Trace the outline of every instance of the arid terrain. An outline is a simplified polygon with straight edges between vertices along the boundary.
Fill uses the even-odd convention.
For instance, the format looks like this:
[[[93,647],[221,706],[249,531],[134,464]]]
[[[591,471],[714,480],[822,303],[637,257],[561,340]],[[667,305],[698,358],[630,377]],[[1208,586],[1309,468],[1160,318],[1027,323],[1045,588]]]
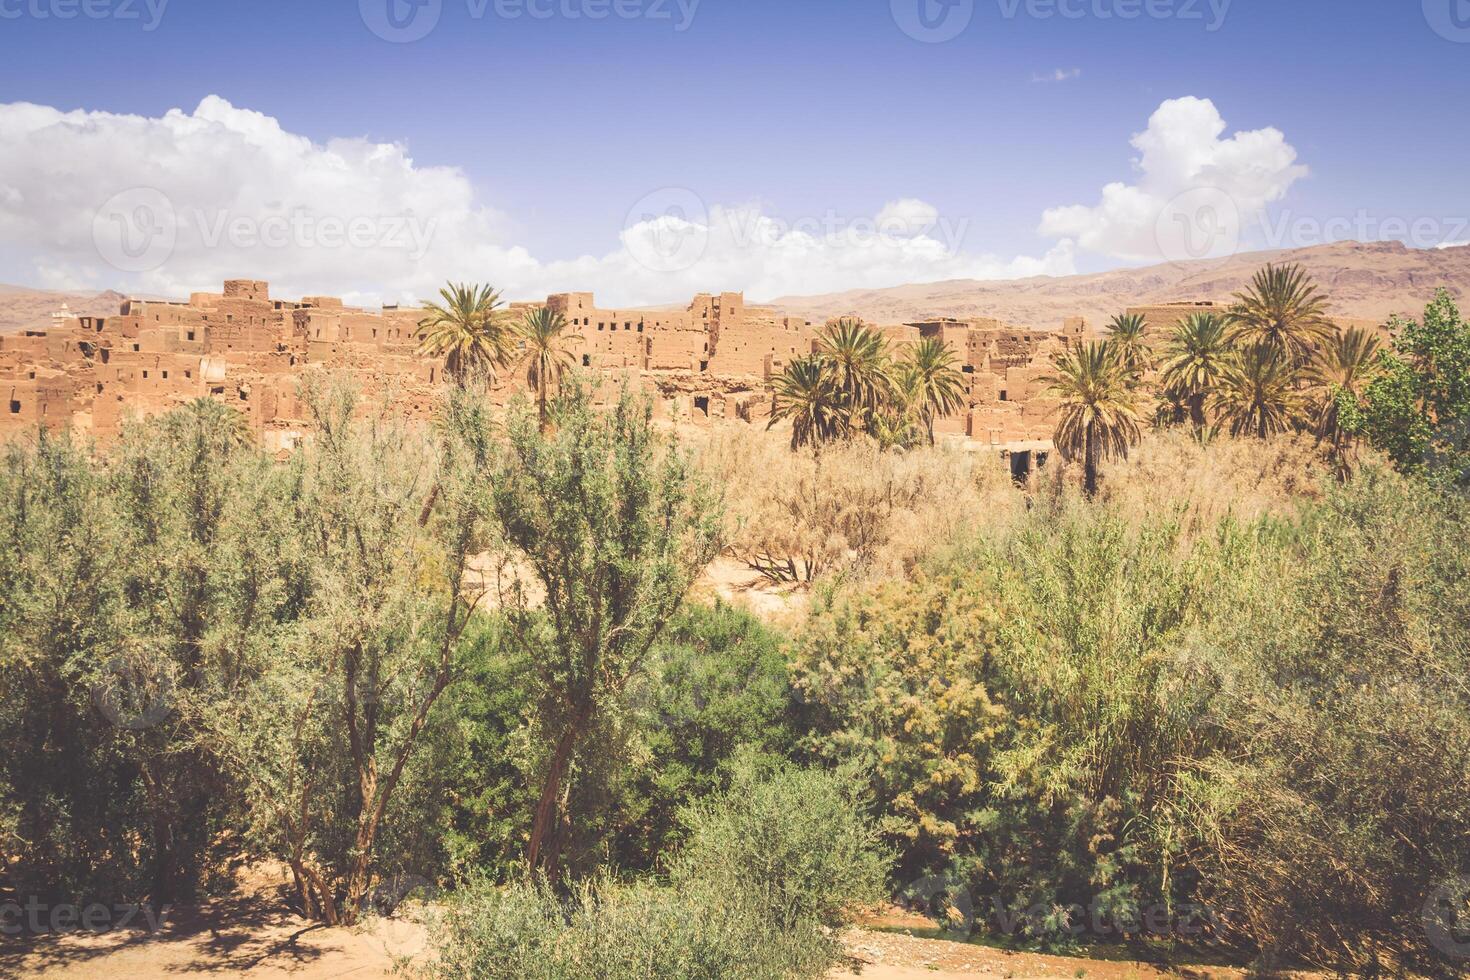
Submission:
[[[819,322],[833,316],[856,315],[876,323],[897,323],[942,317],[991,317],[1024,327],[1054,327],[1066,317],[1082,315],[1095,327],[1126,307],[1189,300],[1228,301],[1266,261],[1299,262],[1330,295],[1332,312],[1341,316],[1384,319],[1396,313],[1418,314],[1442,285],[1458,299],[1470,296],[1470,246],[1436,250],[1409,249],[1397,242],[1366,243],[1346,242],[1286,251],[1242,253],[1225,260],[1172,263],[1060,278],[1042,277],[1014,280],[961,280],[807,296],[784,296],[768,302],[783,313]],[[50,291],[0,284],[0,333],[42,325],[65,303],[77,315],[114,315],[124,295],[111,291],[93,294]]]
[[[1047,327],[1069,316],[1085,316],[1090,326],[1099,326],[1126,307],[1181,301],[1228,301],[1266,261],[1300,263],[1330,296],[1333,314],[1382,320],[1396,313],[1419,314],[1440,287],[1447,287],[1458,300],[1470,294],[1470,247],[1416,251],[1396,242],[1368,243],[1347,242],[1287,251],[1244,253],[1222,260],[1164,264],[1061,278],[1041,277],[1004,281],[961,280],[811,296],[788,296],[769,301],[777,309],[818,321],[834,316],[857,315],[877,323],[907,322],[940,316],[960,318],[986,316],[1027,327]]]
[[[354,930],[333,930],[291,914],[269,891],[216,902],[200,908],[170,910],[156,934],[140,927],[96,934],[80,931],[0,947],[0,977],[43,977],[58,980],[141,980],[145,978],[195,975],[283,980],[325,980],[348,977],[358,980],[384,980],[406,976],[402,965],[420,963],[430,952],[421,907],[389,919],[375,919]],[[1245,975],[1240,969],[1211,965],[1182,964],[1169,968],[1123,957],[1104,959],[1016,952],[980,945],[922,938],[934,926],[926,920],[896,909],[844,935],[848,965],[832,974],[832,980],[1005,980],[1040,978],[1048,980],[1151,980],[1172,977],[1194,980],[1235,980]]]
[[[49,324],[52,316],[65,305],[75,315],[104,316],[116,313],[119,305],[126,297],[119,293],[108,291],[96,294],[55,292],[0,284],[0,334]]]

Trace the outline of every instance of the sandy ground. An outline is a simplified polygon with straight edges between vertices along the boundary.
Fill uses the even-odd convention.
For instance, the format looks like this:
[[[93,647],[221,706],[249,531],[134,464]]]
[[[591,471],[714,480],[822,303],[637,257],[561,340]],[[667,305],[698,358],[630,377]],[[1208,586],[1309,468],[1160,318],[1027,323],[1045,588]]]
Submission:
[[[30,940],[0,939],[0,978],[44,977],[71,980],[149,980],[169,977],[260,978],[264,980],[323,980],[347,977],[362,980],[395,977],[395,963],[421,961],[428,948],[423,927],[411,919],[379,919],[357,929],[329,929],[289,914],[273,896],[218,901],[201,909],[169,911],[156,934],[145,927],[98,934],[79,932]],[[919,938],[899,933],[853,929],[845,938],[851,957],[850,966],[833,974],[833,980],[996,980],[1000,978],[1038,978],[1120,980],[1179,977],[1191,980],[1238,980],[1241,971],[1220,967],[1184,967],[1166,971],[1143,963],[1015,953],[985,947]],[[895,919],[883,921],[886,928],[894,928]]]

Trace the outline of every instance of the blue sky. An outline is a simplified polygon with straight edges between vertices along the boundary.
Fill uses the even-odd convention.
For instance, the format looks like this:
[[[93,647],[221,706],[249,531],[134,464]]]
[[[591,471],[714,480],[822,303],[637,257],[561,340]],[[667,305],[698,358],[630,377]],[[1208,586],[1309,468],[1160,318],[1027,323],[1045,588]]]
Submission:
[[[1067,205],[1096,206],[1106,183],[1136,181],[1138,151],[1128,143],[1167,99],[1209,99],[1232,133],[1274,128],[1310,173],[1289,179],[1269,207],[1319,219],[1350,217],[1373,236],[1387,218],[1432,219],[1447,237],[1470,205],[1464,169],[1470,142],[1462,111],[1470,92],[1468,0],[1335,0],[1155,0],[1151,17],[1143,0],[1059,0],[1067,16],[1045,0],[975,0],[967,28],[943,44],[914,40],[899,27],[916,0],[698,0],[619,0],[632,15],[592,19],[601,0],[487,0],[443,0],[437,26],[419,41],[391,44],[372,33],[356,0],[168,0],[160,15],[144,0],[0,0],[0,103],[28,102],[64,110],[160,117],[172,107],[191,112],[207,95],[276,119],[282,131],[322,144],[341,137],[402,145],[418,168],[458,167],[501,242],[552,263],[615,250],[635,201],[666,186],[689,189],[708,205],[753,207],[776,219],[874,216],[890,202],[914,198],[962,227],[947,247],[996,257],[1043,256],[1059,237],[1040,231],[1043,212]],[[1126,248],[1077,247],[1071,261],[1080,272],[1149,259]],[[12,242],[0,280],[28,273]],[[96,16],[60,17],[86,1]]]

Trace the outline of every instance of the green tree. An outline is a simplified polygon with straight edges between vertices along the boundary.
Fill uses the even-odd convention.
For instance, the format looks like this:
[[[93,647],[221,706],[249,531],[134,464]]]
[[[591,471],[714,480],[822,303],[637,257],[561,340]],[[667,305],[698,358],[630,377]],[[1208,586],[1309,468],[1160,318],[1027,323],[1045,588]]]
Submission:
[[[1329,338],[1332,326],[1326,315],[1328,298],[1313,282],[1300,265],[1268,265],[1254,275],[1250,287],[1235,296],[1236,303],[1226,317],[1230,330],[1230,342],[1238,346],[1263,346],[1280,355],[1292,366],[1305,364],[1317,346]]]
[[[1229,428],[1233,436],[1252,434],[1263,440],[1269,436],[1289,429],[1300,409],[1301,399],[1296,387],[1297,373],[1288,357],[1276,348],[1263,344],[1254,344],[1240,351],[1226,363],[1212,397],[1211,409]]]
[[[792,425],[791,449],[796,450],[808,445],[818,446],[836,437],[843,429],[841,396],[831,373],[817,355],[809,355],[792,360],[773,381],[774,401],[768,428],[788,419]]]
[[[1205,407],[1208,396],[1219,382],[1231,354],[1231,347],[1227,341],[1225,322],[1213,313],[1195,313],[1179,323],[1166,346],[1161,367],[1160,381],[1166,390],[1176,394],[1188,404],[1190,419],[1196,429],[1202,430],[1207,422]]]
[[[1380,368],[1378,356],[1381,341],[1370,332],[1359,327],[1353,327],[1345,331],[1335,331],[1329,340],[1318,349],[1305,372],[1308,383],[1316,389],[1312,404],[1313,428],[1318,440],[1329,443],[1331,455],[1341,475],[1346,476],[1350,470],[1349,460],[1353,449],[1353,435],[1343,427],[1340,405],[1346,402],[1358,404],[1366,388]]]
[[[526,413],[513,413],[508,432],[509,446],[492,479],[495,511],[508,541],[518,550],[544,598],[544,616],[534,609],[524,584],[518,581],[504,600],[517,636],[532,657],[535,682],[533,709],[540,789],[527,852],[528,863],[554,880],[560,875],[564,816],[564,784],[588,736],[625,706],[629,684],[645,669],[648,652],[681,605],[695,577],[718,552],[721,517],[717,499],[692,473],[683,454],[657,437],[649,405],[626,391],[612,413],[595,413],[586,392],[572,383],[553,403],[554,433],[545,435]]]
[[[519,333],[526,346],[524,354],[528,381],[536,393],[540,422],[544,429],[548,421],[548,392],[552,383],[560,384],[567,369],[573,365],[573,358],[566,345],[583,342],[579,335],[566,333],[568,322],[564,315],[547,307],[537,307],[526,314],[519,326]]]
[[[1059,453],[1068,461],[1081,459],[1084,473],[1084,487],[1088,497],[1096,494],[1100,461],[1125,457],[1141,437],[1136,374],[1124,363],[1118,350],[1109,341],[1084,343],[1069,347],[1053,359],[1054,374],[1044,379],[1047,394],[1060,398],[1059,419],[1053,438]]]
[[[935,443],[934,424],[937,417],[950,415],[962,409],[965,403],[966,388],[964,376],[955,366],[958,358],[939,338],[925,338],[908,348],[897,367],[900,374],[897,386],[906,393],[908,404],[917,415],[925,430],[930,446]]]
[[[501,294],[490,286],[450,283],[440,291],[442,304],[424,303],[425,315],[418,325],[424,332],[419,351],[421,355],[444,358],[446,373],[462,386],[477,378],[494,379],[497,371],[506,367],[514,353],[515,343],[513,332],[501,313]]]
[[[363,424],[353,420],[357,401],[350,388],[312,383],[304,391],[316,436],[280,475],[290,537],[303,579],[286,593],[299,592],[295,614],[268,639],[233,652],[241,667],[221,676],[204,726],[211,743],[243,787],[260,841],[289,866],[304,913],[332,925],[355,923],[381,864],[380,837],[400,813],[394,809],[437,702],[462,673],[465,650],[460,642],[485,591],[469,573],[470,559],[493,549],[485,490],[489,459],[479,438],[484,410],[462,390],[451,395],[438,440],[423,439],[380,415]]]
[[[1153,353],[1146,338],[1147,324],[1145,317],[1139,314],[1120,314],[1114,316],[1106,327],[1107,339],[1116,348],[1123,363],[1128,369],[1141,376],[1151,369],[1153,361]]]
[[[818,338],[816,352],[838,393],[841,409],[839,420],[844,435],[868,430],[872,419],[892,393],[894,382],[887,341],[879,331],[853,318],[843,318],[825,328]]]
[[[1342,425],[1348,433],[1365,436],[1404,472],[1432,472],[1460,486],[1470,485],[1470,328],[1448,292],[1441,289],[1420,320],[1393,320],[1389,326],[1396,336],[1389,350],[1380,353],[1378,373],[1362,392],[1361,404],[1347,398],[1341,399]]]

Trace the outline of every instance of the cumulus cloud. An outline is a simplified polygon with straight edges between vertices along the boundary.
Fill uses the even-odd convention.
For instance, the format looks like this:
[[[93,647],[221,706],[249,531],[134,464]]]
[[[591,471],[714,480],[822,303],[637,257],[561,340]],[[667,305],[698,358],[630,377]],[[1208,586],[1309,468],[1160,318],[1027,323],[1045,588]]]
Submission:
[[[1150,119],[1147,129],[1132,138],[1137,176],[1135,183],[1116,182],[1104,186],[1099,204],[1061,207],[1045,211],[1039,230],[1046,236],[1073,238],[1081,249],[1131,261],[1192,259],[1233,252],[1268,204],[1281,199],[1296,181],[1306,176],[1309,168],[1297,163],[1297,153],[1279,130],[1270,127],[1222,138],[1227,125],[1211,100],[1190,97],[1165,101]]]
[[[1032,77],[1032,83],[1040,83],[1051,82],[1056,83],[1074,80],[1081,77],[1083,71],[1076,67],[1068,69],[1058,68],[1046,73],[1034,73]]]
[[[445,279],[491,279],[513,297],[530,298],[567,290],[596,290],[605,302],[626,305],[680,301],[699,291],[742,287],[752,298],[963,277],[992,278],[1073,272],[1071,244],[1063,241],[1042,257],[998,258],[964,251],[965,222],[946,221],[931,204],[908,198],[891,201],[877,215],[778,217],[755,205],[706,204],[690,191],[666,188],[633,205],[621,237],[603,253],[555,260],[536,256],[513,241],[507,216],[479,197],[465,174],[456,168],[418,166],[404,146],[340,138],[321,144],[287,131],[273,118],[210,96],[191,113],[175,109],[157,118],[0,103],[0,268],[7,277],[54,288],[116,288],[169,296],[214,289],[231,276],[269,279],[277,295],[337,294],[356,304],[416,300],[432,294]]]

